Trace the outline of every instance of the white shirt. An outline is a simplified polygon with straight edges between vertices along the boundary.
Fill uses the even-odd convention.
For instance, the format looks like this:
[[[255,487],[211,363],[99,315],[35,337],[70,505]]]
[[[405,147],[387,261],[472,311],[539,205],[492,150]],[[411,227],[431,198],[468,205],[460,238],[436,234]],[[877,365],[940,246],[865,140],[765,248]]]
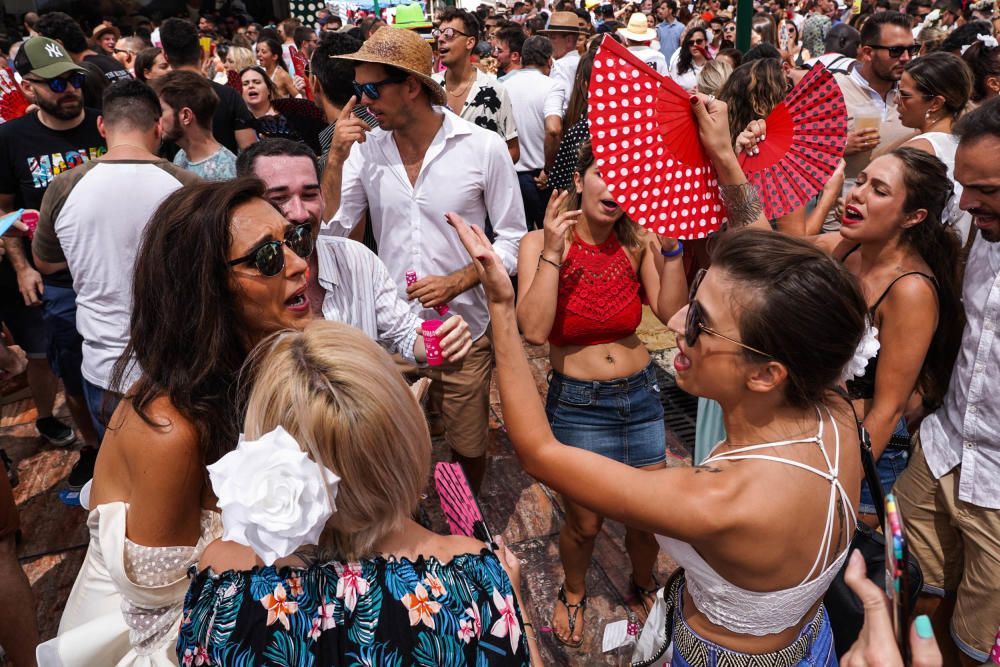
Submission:
[[[514,117],[518,130],[520,157],[515,166],[516,171],[523,172],[545,168],[544,146],[545,134],[545,119],[550,116],[562,117],[565,98],[565,92],[559,84],[533,67],[510,71],[502,80],[511,100]]]
[[[341,206],[328,225],[329,233],[346,237],[365,210],[369,209],[380,256],[405,299],[405,273],[412,269],[419,277],[448,275],[470,264],[470,259],[453,228],[445,222],[445,212],[456,212],[470,224],[483,227],[488,214],[496,236],[494,247],[509,274],[515,274],[520,239],[527,231],[518,181],[505,143],[498,135],[465,121],[443,107],[434,107],[444,120],[425,154],[414,186],[410,182],[391,131],[372,130],[364,143],[355,144],[343,168]],[[448,305],[468,322],[473,339],[478,339],[487,329],[489,318],[485,293],[479,285],[455,297]],[[418,300],[409,301],[411,310],[422,319],[437,317],[435,311],[422,308]]]
[[[510,98],[506,89],[496,77],[476,68],[476,77],[470,85],[460,116],[464,119],[486,129],[497,132],[506,142],[519,136],[518,127],[515,121]],[[433,75],[434,79],[444,87],[444,71]]]
[[[941,220],[943,224],[951,226],[957,233],[963,248],[968,239],[972,224],[972,215],[962,210],[959,205],[963,191],[963,186],[958,182],[954,180],[954,161],[960,139],[954,134],[942,132],[928,132],[915,136],[911,141],[923,139],[931,145],[934,155],[944,163],[947,168],[948,178],[952,181],[953,191],[947,202],[943,211]]]
[[[349,324],[359,329],[392,353],[398,353],[410,361],[414,360],[413,348],[421,320],[411,311],[408,302],[401,296],[384,263],[363,244],[344,238],[322,235],[317,241],[318,281],[325,291],[322,309],[324,319]]]
[[[45,261],[66,261],[73,279],[76,296],[76,327],[83,339],[82,376],[92,384],[109,390],[114,365],[127,346],[132,305],[132,281],[135,262],[144,230],[156,209],[165,198],[186,183],[200,181],[197,177],[163,160],[151,161],[92,161],[53,181],[42,202],[38,229],[51,229],[54,236],[44,233],[36,236],[35,252]],[[132,368],[125,387],[138,377],[138,369]],[[57,240],[58,249],[50,244]]]
[[[664,76],[668,74],[668,68],[666,59],[662,52],[647,45],[634,45],[628,47],[628,50],[641,60],[660,74]]]
[[[575,79],[580,59],[580,54],[574,49],[555,61],[551,69],[550,77],[561,85],[565,93],[565,97],[563,107],[563,112],[565,112],[574,87]]]
[[[688,91],[697,86],[698,76],[703,68],[703,66],[699,66],[692,61],[691,68],[682,74],[678,73],[679,60],[673,61],[670,66],[668,71],[668,75],[672,79],[684,90]]]
[[[975,241],[968,257],[963,286],[963,300],[967,319],[958,356],[942,406],[922,422],[920,430],[920,441],[930,470],[937,479],[961,464],[958,488],[959,499],[988,509],[1000,509],[1000,398],[996,386],[996,374],[1000,364],[1000,340],[997,336],[997,329],[1000,324],[1000,243],[989,243],[980,236]]]

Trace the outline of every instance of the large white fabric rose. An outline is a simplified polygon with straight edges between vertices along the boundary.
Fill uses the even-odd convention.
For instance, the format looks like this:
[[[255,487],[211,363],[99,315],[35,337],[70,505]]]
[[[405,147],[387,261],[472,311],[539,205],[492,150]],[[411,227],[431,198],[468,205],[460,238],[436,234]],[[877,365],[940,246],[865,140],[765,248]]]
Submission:
[[[222,512],[223,538],[250,547],[269,566],[279,558],[290,555],[302,545],[317,543],[326,523],[336,510],[335,499],[340,478],[303,452],[295,439],[280,426],[257,440],[251,441],[241,438],[237,448],[208,467],[211,483]]]
[[[849,381],[864,375],[868,364],[871,359],[876,356],[880,348],[880,343],[878,339],[878,329],[869,323],[866,327],[864,334],[858,345],[852,358],[847,364],[842,372],[840,380],[843,382]]]

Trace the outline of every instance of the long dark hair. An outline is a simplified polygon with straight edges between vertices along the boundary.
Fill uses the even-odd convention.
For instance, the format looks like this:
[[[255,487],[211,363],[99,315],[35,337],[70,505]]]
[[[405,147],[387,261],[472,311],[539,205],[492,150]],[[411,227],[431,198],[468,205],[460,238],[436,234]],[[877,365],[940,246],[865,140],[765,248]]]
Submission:
[[[741,64],[736,68],[719,91],[718,98],[728,105],[731,141],[735,141],[736,137],[744,130],[750,121],[758,119],[765,119],[779,102],[783,100],[789,90],[789,81],[782,68],[780,61],[772,58],[762,58]]]
[[[269,51],[276,57],[277,66],[283,69],[287,72],[287,67],[284,61],[282,46],[280,42],[276,39],[268,37],[263,37],[258,40],[257,44],[263,43],[267,46]]]
[[[798,408],[822,404],[838,383],[842,371],[855,352],[865,328],[867,307],[857,280],[842,264],[810,243],[797,238],[762,230],[745,230],[721,234],[712,248],[712,268],[724,270],[739,286],[742,310],[739,326],[740,338],[745,344],[767,353],[786,367],[788,374],[785,396],[789,404]],[[751,361],[760,362],[768,358],[743,348],[742,354]]]
[[[931,270],[937,282],[938,306],[938,322],[918,378],[917,388],[922,395],[925,408],[933,410],[940,404],[947,389],[960,344],[965,320],[961,299],[960,259],[961,245],[956,233],[942,224],[941,215],[952,193],[952,183],[943,162],[931,154],[910,147],[900,147],[890,153],[904,164],[903,177],[906,193],[903,210],[908,213],[923,208],[928,212],[923,221],[904,230],[902,242],[915,249]]]
[[[587,117],[588,94],[594,59],[599,46],[600,40],[593,40],[587,51],[580,59],[575,76],[573,88],[571,92],[564,117],[563,127],[567,129],[571,127],[581,119]]]
[[[974,102],[980,102],[988,98],[990,93],[986,82],[986,78],[1000,76],[1000,48],[990,48],[983,42],[976,39],[961,56],[973,73],[974,79],[974,86],[971,98]]]
[[[168,426],[151,418],[149,410],[156,398],[163,397],[197,429],[204,462],[209,465],[236,446],[242,420],[235,387],[240,369],[248,354],[248,344],[240,325],[237,294],[230,288],[230,272],[227,261],[232,241],[230,223],[233,210],[248,201],[265,196],[265,186],[259,179],[246,177],[224,182],[199,183],[178,189],[162,202],[147,225],[136,261],[133,284],[129,342],[110,379],[112,390],[126,395],[136,413],[151,427]],[[131,388],[126,386],[133,363],[143,374]]]
[[[701,32],[706,41],[707,48],[707,29],[700,24],[688,29],[684,34],[681,43],[681,50],[678,58],[677,70],[678,74],[683,74],[691,70],[693,66],[693,59],[688,42],[696,32]]]
[[[944,99],[944,110],[955,119],[966,109],[973,88],[974,82],[971,70],[960,57],[948,52],[934,52],[907,62],[905,68],[921,93],[932,97],[941,95]]]

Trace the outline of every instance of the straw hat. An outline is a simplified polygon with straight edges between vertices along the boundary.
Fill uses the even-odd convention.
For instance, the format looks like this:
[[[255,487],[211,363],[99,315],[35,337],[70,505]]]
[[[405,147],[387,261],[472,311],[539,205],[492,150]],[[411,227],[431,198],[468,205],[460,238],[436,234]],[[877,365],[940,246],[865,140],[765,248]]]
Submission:
[[[114,34],[116,41],[122,37],[118,27],[103,25],[104,24],[96,26],[92,34],[92,38],[95,42],[100,40],[102,36],[108,33]]]
[[[386,27],[375,32],[356,53],[336,56],[336,58],[365,63],[375,63],[394,67],[417,77],[427,90],[433,103],[437,105],[445,105],[446,101],[443,87],[431,77],[431,65],[433,54],[431,47],[415,31],[393,27]]]
[[[553,14],[546,29],[539,31],[541,35],[571,33],[578,34],[585,33],[578,24],[579,18],[575,12],[559,11]]]
[[[626,27],[618,30],[617,32],[622,38],[638,42],[649,42],[653,40],[656,35],[656,31],[648,27],[648,20],[646,15],[640,12],[635,12],[631,16]]]

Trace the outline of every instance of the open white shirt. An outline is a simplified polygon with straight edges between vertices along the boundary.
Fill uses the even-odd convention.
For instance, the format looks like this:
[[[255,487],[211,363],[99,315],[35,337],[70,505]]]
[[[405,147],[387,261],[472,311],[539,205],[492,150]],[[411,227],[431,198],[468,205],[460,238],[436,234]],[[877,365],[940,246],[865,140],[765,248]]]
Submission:
[[[414,345],[421,320],[412,312],[406,300],[400,296],[396,284],[383,262],[363,244],[344,238],[322,235],[317,241],[318,282],[325,291],[322,307],[324,319],[349,324],[359,329],[392,353],[398,353],[408,360],[414,361]]]
[[[340,208],[326,227],[326,233],[347,236],[367,208],[380,255],[401,295],[405,298],[405,273],[411,270],[421,277],[447,275],[465,267],[471,261],[457,234],[444,218],[447,212],[459,213],[469,224],[484,227],[488,215],[496,236],[494,247],[509,274],[515,274],[520,239],[526,232],[525,216],[518,181],[505,142],[495,133],[478,127],[437,106],[434,110],[443,116],[442,125],[427,149],[414,186],[409,180],[391,131],[372,130],[364,143],[355,144],[343,168]],[[490,320],[484,291],[479,285],[455,297],[448,305],[468,322],[473,339],[478,339],[486,330]],[[411,300],[410,310],[422,319],[438,318],[434,310],[422,308],[418,300]]]
[[[550,116],[562,117],[565,98],[565,92],[559,84],[535,68],[530,67],[511,71],[502,80],[511,101],[514,119],[519,132],[520,157],[515,166],[515,171],[522,172],[545,168],[544,146],[545,134],[545,119]]]
[[[563,112],[565,112],[574,87],[576,75],[580,60],[580,56],[579,52],[573,49],[560,58],[554,61],[550,74],[550,77],[561,85],[564,91],[565,95],[563,106]]]
[[[922,422],[920,429],[920,442],[930,471],[938,479],[960,464],[958,491],[959,500],[990,509],[1000,509],[1000,398],[995,385],[996,372],[1000,365],[1000,339],[997,335],[1000,324],[1000,243],[989,243],[980,236],[975,241],[968,257],[963,284],[963,299],[967,320],[962,337],[960,350],[942,406]]]

